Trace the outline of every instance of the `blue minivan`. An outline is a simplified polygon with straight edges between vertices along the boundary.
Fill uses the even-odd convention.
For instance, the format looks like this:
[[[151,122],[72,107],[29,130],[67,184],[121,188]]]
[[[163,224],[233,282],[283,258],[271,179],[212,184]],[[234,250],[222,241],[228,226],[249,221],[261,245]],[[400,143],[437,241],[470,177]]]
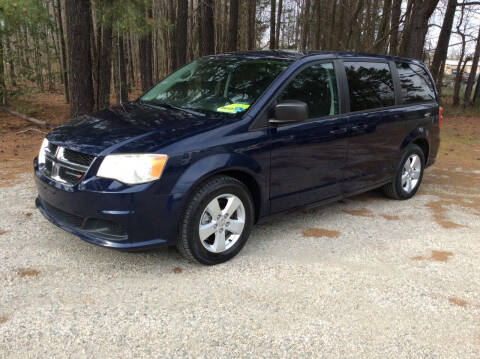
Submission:
[[[415,60],[386,56],[330,52],[312,52],[258,51],[224,54],[199,58],[173,73],[133,102],[77,118],[55,129],[47,135],[34,162],[35,179],[38,190],[36,205],[45,217],[59,227],[91,243],[117,249],[134,250],[174,244],[185,257],[203,264],[217,264],[230,259],[240,251],[249,237],[253,224],[267,216],[334,201],[382,186],[389,197],[402,200],[412,197],[420,186],[424,169],[434,162],[438,151],[442,109],[430,73],[423,64]]]

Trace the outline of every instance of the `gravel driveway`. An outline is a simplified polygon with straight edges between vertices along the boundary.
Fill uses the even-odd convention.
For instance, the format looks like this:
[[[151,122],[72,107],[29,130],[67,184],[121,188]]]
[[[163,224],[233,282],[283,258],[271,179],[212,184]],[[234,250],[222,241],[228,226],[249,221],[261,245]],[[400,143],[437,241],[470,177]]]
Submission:
[[[256,357],[401,358],[405,357],[480,358],[480,174],[476,171],[433,169],[427,170],[424,185],[414,199],[401,202],[389,200],[375,191],[317,209],[285,215],[256,226],[246,247],[233,261],[213,267],[198,266],[187,262],[173,249],[144,253],[123,253],[90,245],[48,223],[34,207],[35,190],[30,175],[26,175],[22,184],[0,188],[0,357],[186,357]],[[448,186],[448,178],[459,175],[466,180],[462,185]]]

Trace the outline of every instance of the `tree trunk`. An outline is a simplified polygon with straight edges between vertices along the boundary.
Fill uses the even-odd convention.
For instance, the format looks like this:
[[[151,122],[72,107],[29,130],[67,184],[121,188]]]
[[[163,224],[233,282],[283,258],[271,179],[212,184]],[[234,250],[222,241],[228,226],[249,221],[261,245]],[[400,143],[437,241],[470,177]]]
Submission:
[[[96,95],[98,92],[98,86],[99,78],[98,80],[99,72],[98,74],[99,66],[99,52],[101,45],[101,26],[99,21],[96,21],[96,12],[94,8],[95,2],[91,3],[91,22],[90,20],[91,28],[91,46],[92,68],[93,82],[94,94]],[[96,96],[95,97],[95,109],[99,108],[98,107],[98,100]]]
[[[405,11],[403,27],[402,33],[401,40],[398,51],[398,55],[403,54],[406,52],[406,46],[408,45],[410,34],[410,20],[412,11],[413,1],[414,0],[408,0],[407,3],[406,11]]]
[[[66,5],[67,35],[68,41],[69,66],[71,75],[71,116],[75,117],[90,113],[94,107],[94,96],[92,78],[92,67],[90,43],[91,20],[90,1],[84,0],[67,0]]]
[[[110,99],[111,77],[111,70],[112,66],[111,62],[112,42],[112,31],[111,24],[105,24],[102,26],[101,37],[101,46],[99,50],[99,72],[97,92],[97,105],[98,109],[110,108]]]
[[[167,72],[170,73],[174,71],[177,67],[176,48],[176,8],[174,0],[168,0],[168,12],[169,24],[174,25],[168,29],[168,52],[169,54],[168,59],[170,60]]]
[[[305,5],[303,13],[303,32],[301,40],[301,47],[302,51],[306,51],[307,47],[309,34],[310,30],[310,24],[309,17],[311,0],[305,0]]]
[[[280,43],[281,23],[281,19],[283,7],[283,0],[279,0],[278,4],[277,17],[276,22],[275,41],[276,47],[278,48],[280,47]]]
[[[351,39],[353,35],[355,26],[358,20],[359,16],[360,13],[363,7],[363,0],[357,0],[357,1],[353,14],[348,19],[349,26],[350,30],[349,29],[348,34],[345,40],[345,47],[350,50],[353,50],[354,46],[352,45],[351,44]]]
[[[456,72],[454,87],[453,100],[453,104],[454,106],[458,106],[460,102],[460,95],[459,95],[465,66],[468,59],[464,58],[466,42],[465,39],[465,35],[461,33],[462,37],[462,44],[461,53],[458,62]]]
[[[119,77],[118,75],[119,83],[119,90],[118,95],[119,99],[119,103],[123,103],[128,102],[127,79],[126,71],[124,38],[122,34],[119,34],[117,38],[118,56],[118,65]]]
[[[228,42],[228,46],[227,51],[232,52],[237,50],[238,27],[239,5],[239,0],[230,0],[229,19]]]
[[[202,0],[201,25],[201,32],[200,51],[200,55],[203,56],[214,54],[215,50],[214,37],[214,4],[213,0]]]
[[[0,102],[1,104],[5,104],[6,95],[6,91],[4,73],[4,58],[3,41],[3,37],[1,31],[0,34]]]
[[[53,92],[55,89],[55,80],[52,68],[52,59],[53,57],[51,53],[50,45],[48,39],[48,34],[49,30],[47,26],[44,26],[44,31],[43,38],[45,47],[46,59],[47,74],[48,86],[48,91]]]
[[[345,41],[344,41],[347,35],[345,30],[346,26],[345,21],[346,16],[345,15],[346,12],[350,13],[350,9],[346,10],[345,7],[347,6],[346,4],[346,0],[340,0],[338,6],[338,20],[335,27],[335,45],[334,45],[336,49],[342,49],[346,47]]]
[[[457,0],[448,0],[448,3],[443,22],[433,59],[430,69],[438,90],[440,91],[443,78],[444,68],[441,64],[444,64],[447,57],[449,43],[453,25],[457,3]]]
[[[480,55],[480,27],[479,29],[477,40],[477,42],[471,68],[470,73],[464,95],[464,102],[465,106],[469,106],[471,103],[471,97],[473,86],[474,86],[477,73],[477,69]]]
[[[330,7],[329,11],[330,25],[328,45],[329,49],[333,49],[335,38],[334,34],[335,26],[335,21],[337,6],[337,1],[330,1]]]
[[[314,25],[313,34],[313,48],[317,50],[321,48],[321,39],[322,31],[323,19],[322,14],[321,5],[324,1],[315,1],[313,7]]]
[[[271,0],[270,23],[270,39],[269,48],[272,50],[276,48],[275,40],[276,36],[275,35],[276,25],[276,21],[275,17],[276,13],[276,0]]]
[[[474,95],[473,98],[472,103],[477,104],[479,101],[480,103],[480,76],[478,80],[477,78],[477,82]]]
[[[64,94],[66,103],[70,103],[70,93],[69,84],[68,69],[65,39],[63,27],[62,10],[61,5],[61,1],[57,0],[55,8],[56,14],[57,26],[59,33],[60,44],[61,54],[61,65],[63,74],[64,88]]]
[[[142,35],[139,41],[139,47],[140,69],[141,85],[143,93],[153,86],[152,55],[152,34],[151,29],[148,29],[147,33]],[[146,22],[150,22],[152,15],[152,8],[145,9]]]
[[[255,42],[256,12],[256,0],[248,0],[248,9],[247,30],[247,49],[250,50],[254,49],[256,46]]]
[[[149,82],[148,83],[148,89],[154,85],[154,80],[159,74],[153,74],[154,53],[153,50],[153,36],[151,27],[147,33],[146,40],[146,50],[145,54],[146,58],[146,63],[148,75]],[[150,1],[146,9],[147,15],[147,20],[148,24],[153,23],[153,11],[151,2]]]
[[[374,52],[382,54],[386,52],[390,30],[390,26],[392,7],[392,0],[385,0],[383,9],[382,14],[382,18],[380,26],[374,48]]]
[[[176,57],[177,67],[180,67],[186,64],[187,42],[187,32],[188,10],[188,0],[178,0],[178,5],[176,19]]]
[[[16,87],[16,78],[14,60],[13,62],[14,55],[13,55],[10,43],[9,37],[8,35],[5,39],[5,44],[7,52],[7,61],[9,66],[9,70],[10,74],[9,73],[10,82],[11,86]]]
[[[27,29],[24,27],[22,27],[22,39],[23,57],[24,66],[30,68],[31,66],[30,61],[31,53],[30,46],[28,42],[28,38]]]
[[[403,47],[404,51],[403,56],[422,60],[423,51],[425,42],[426,35],[428,30],[428,22],[439,0],[417,0],[413,2],[408,29],[409,33],[406,39]]]
[[[401,11],[402,0],[393,0],[392,11],[391,28],[390,43],[390,48],[389,53],[395,57],[398,53],[399,31]]]
[[[187,57],[187,61],[191,61],[194,57],[195,48],[194,45],[194,19],[193,0],[189,0],[188,13],[188,33],[187,42],[188,46]]]
[[[37,85],[40,90],[40,91],[44,91],[43,75],[42,70],[42,54],[40,53],[38,37],[38,33],[34,31],[31,35],[33,41],[34,47],[33,45],[34,51],[33,55],[35,67],[35,74]]]
[[[203,37],[202,31],[203,23],[203,18],[202,14],[203,10],[203,5],[197,0],[196,21],[195,30],[197,46],[196,45],[196,50],[197,51],[193,52],[199,56],[202,56],[202,44],[201,44]]]
[[[460,102],[460,97],[459,92],[460,94],[461,83],[463,78],[463,74],[468,58],[464,59],[466,46],[466,36],[465,34],[466,26],[465,24],[463,33],[461,29],[463,23],[465,12],[464,13],[465,8],[462,6],[460,17],[457,23],[456,27],[457,33],[461,38],[461,49],[459,58],[457,66],[457,70],[455,78],[453,98],[453,105],[458,106]],[[463,65],[461,64],[463,60]]]
[[[128,79],[128,85],[129,89],[133,88],[135,85],[135,73],[134,56],[134,52],[132,44],[132,35],[130,31],[127,36],[128,42],[128,69],[127,73]]]

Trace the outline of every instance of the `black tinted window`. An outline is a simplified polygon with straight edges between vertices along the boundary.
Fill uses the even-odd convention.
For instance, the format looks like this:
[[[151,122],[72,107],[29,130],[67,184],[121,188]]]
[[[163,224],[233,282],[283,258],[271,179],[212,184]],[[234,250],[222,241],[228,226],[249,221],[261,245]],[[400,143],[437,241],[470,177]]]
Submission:
[[[352,62],[345,62],[345,66],[349,88],[350,96],[350,111],[357,111],[385,107],[394,105],[394,90],[392,78],[388,64],[384,63]]]
[[[289,100],[298,100],[307,103],[309,110],[310,118],[332,115],[338,114],[338,95],[334,68],[332,63],[322,63],[313,65],[305,69],[296,76],[282,92],[279,96],[278,102]]]
[[[434,89],[430,79],[426,71],[419,66],[412,64],[397,62],[396,64],[397,70],[401,84],[401,89],[403,101],[405,104],[428,101],[434,100],[435,96]]]

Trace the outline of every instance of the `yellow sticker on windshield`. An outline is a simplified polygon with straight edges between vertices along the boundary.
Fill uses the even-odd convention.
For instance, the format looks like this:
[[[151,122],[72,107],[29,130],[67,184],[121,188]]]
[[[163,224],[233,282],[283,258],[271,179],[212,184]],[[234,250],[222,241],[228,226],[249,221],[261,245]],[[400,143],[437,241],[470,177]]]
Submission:
[[[242,112],[250,107],[250,105],[246,104],[233,103],[225,106],[219,107],[217,108],[217,112],[234,113]]]

